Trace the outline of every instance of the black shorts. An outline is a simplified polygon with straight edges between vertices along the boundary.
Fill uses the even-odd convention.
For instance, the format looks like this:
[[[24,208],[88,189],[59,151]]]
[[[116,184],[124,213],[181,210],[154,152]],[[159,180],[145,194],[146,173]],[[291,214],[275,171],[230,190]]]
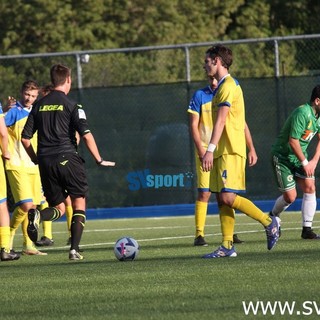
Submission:
[[[42,185],[46,199],[50,206],[55,206],[63,202],[68,195],[72,197],[86,197],[88,190],[88,183],[84,165],[84,161],[78,154],[74,153],[72,154],[60,154],[62,155],[43,157],[39,158],[39,167]]]

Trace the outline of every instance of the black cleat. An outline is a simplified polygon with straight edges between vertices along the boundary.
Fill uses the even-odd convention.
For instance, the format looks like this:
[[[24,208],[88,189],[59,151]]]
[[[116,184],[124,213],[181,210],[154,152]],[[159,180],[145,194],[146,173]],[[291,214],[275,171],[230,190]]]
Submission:
[[[9,252],[3,248],[1,248],[1,261],[9,261],[18,260],[20,258],[20,254],[15,252],[14,250],[10,250]]]
[[[27,233],[30,239],[35,243],[37,242],[38,236],[38,232],[40,221],[40,214],[39,210],[35,209],[30,209],[28,212],[28,218],[29,222],[27,228]]]
[[[301,238],[303,239],[320,240],[320,235],[316,234],[310,227],[304,227],[301,234]]]
[[[208,246],[208,244],[205,240],[203,236],[200,235],[194,239],[194,246]]]
[[[234,234],[233,237],[233,243],[236,244],[240,244],[244,242],[244,241],[238,238],[237,234]]]
[[[42,236],[40,240],[36,241],[35,245],[38,246],[42,247],[45,246],[52,246],[54,244],[54,240],[47,238],[49,237]]]

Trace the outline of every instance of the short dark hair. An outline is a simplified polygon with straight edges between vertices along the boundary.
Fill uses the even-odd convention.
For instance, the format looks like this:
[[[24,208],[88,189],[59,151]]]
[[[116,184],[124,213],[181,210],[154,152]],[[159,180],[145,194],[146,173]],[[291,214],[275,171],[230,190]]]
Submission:
[[[320,98],[320,85],[318,85],[314,87],[312,91],[310,102],[312,103],[316,98]]]
[[[217,45],[213,46],[206,51],[206,54],[210,56],[211,59],[213,59],[217,57],[217,56],[220,57],[222,64],[225,68],[229,69],[229,68],[232,64],[233,61],[232,50],[222,45]]]
[[[67,78],[71,75],[71,69],[68,67],[64,65],[60,64],[56,64],[51,67],[50,72],[51,81],[54,87],[56,87],[65,83]]]
[[[49,83],[51,84],[47,84],[40,89],[42,95],[44,96],[48,94],[52,91],[54,90],[54,88],[53,84]]]
[[[24,82],[21,87],[21,91],[30,90],[39,90],[40,88],[37,82],[33,80],[28,80]]]

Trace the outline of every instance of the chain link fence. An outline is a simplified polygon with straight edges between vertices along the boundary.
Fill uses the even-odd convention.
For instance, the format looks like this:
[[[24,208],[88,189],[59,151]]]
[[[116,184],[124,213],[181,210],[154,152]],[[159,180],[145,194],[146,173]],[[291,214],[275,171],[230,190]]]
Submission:
[[[16,56],[0,56],[0,73],[3,80],[0,84],[2,100],[8,95],[17,96],[23,81],[30,78],[36,79],[40,84],[47,84],[49,80],[49,69],[52,64],[60,62],[70,66],[73,71],[73,90],[69,95],[84,106],[90,126],[104,158],[116,161],[116,167],[108,169],[97,167],[88,152],[80,145],[80,151],[86,161],[90,187],[88,206],[92,208],[99,208],[189,203],[194,203],[196,194],[193,143],[189,136],[187,108],[190,98],[195,90],[206,86],[203,64],[205,52],[213,43],[197,43],[169,46],[104,50]],[[285,119],[294,107],[309,101],[312,88],[320,82],[320,58],[318,54],[320,47],[320,34],[280,38],[252,39],[224,42],[220,42],[232,48],[234,55],[234,63],[231,68],[231,74],[239,79],[245,95],[247,120],[253,136],[259,159],[258,163],[255,167],[247,169],[247,189],[249,198],[257,200],[272,200],[278,195],[270,164],[270,148]]]
[[[97,87],[106,87],[140,85],[150,84],[200,81],[204,79],[203,62],[206,49],[216,43],[220,43],[230,47],[234,53],[234,63],[230,70],[238,78],[284,77],[314,75],[320,74],[320,34],[316,35],[307,35],[254,39],[199,43],[193,43],[177,45],[142,47],[134,48],[112,49],[53,53],[30,54],[9,56],[0,56],[0,72],[1,78],[6,80],[0,83],[0,93],[4,97],[18,91],[22,82],[28,78],[35,78],[41,85],[50,82],[48,69],[53,64],[59,62],[66,64],[73,69],[74,89]]]

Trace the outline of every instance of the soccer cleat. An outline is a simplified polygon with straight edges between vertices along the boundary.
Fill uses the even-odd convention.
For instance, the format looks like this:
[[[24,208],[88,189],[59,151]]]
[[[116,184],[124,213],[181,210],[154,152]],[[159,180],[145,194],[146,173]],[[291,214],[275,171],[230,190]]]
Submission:
[[[21,254],[16,252],[12,249],[10,249],[10,254],[15,256],[15,259],[13,260],[17,260],[20,259]]]
[[[202,258],[207,259],[215,258],[232,257],[236,257],[237,255],[236,250],[235,252],[234,246],[230,249],[228,249],[221,245],[217,250],[203,256]]]
[[[22,249],[22,253],[23,255],[27,255],[34,256],[32,255],[42,256],[47,255],[47,253],[39,251],[38,249],[33,246],[24,246],[23,251]]]
[[[235,235],[234,233],[233,238],[233,243],[240,244],[244,242],[244,241],[239,239],[236,233]]]
[[[4,248],[1,248],[1,252],[0,257],[1,257],[1,261],[9,261],[18,260],[20,258],[20,254],[15,252],[16,251],[12,250],[9,251]]]
[[[34,243],[37,242],[38,236],[38,232],[40,221],[40,214],[39,210],[35,209],[31,209],[28,211],[28,215],[29,223],[27,227],[27,233],[29,237]]]
[[[43,246],[52,246],[54,243],[54,241],[45,236],[42,236],[41,239],[35,242],[35,245],[38,246],[42,247]]]
[[[270,211],[269,216],[272,217],[277,217],[278,218],[277,222],[278,220],[279,230],[279,239],[281,236],[281,219],[277,216],[273,215],[272,211]]]
[[[267,239],[267,246],[268,250],[271,250],[276,244],[279,238],[279,222],[277,221],[281,220],[277,217],[271,216],[272,221],[271,224],[266,227],[265,228]]]
[[[69,259],[72,260],[83,260],[84,258],[81,254],[74,249],[72,249],[71,251],[70,249],[69,255]]]
[[[301,238],[304,239],[316,240],[320,240],[320,235],[316,234],[311,228],[308,228],[304,227],[301,234]]]
[[[208,246],[208,244],[205,240],[203,236],[200,235],[194,239],[194,246]]]
[[[281,221],[279,217],[278,220],[279,218],[278,223],[278,227],[279,239],[281,236],[281,223],[280,225]]]

